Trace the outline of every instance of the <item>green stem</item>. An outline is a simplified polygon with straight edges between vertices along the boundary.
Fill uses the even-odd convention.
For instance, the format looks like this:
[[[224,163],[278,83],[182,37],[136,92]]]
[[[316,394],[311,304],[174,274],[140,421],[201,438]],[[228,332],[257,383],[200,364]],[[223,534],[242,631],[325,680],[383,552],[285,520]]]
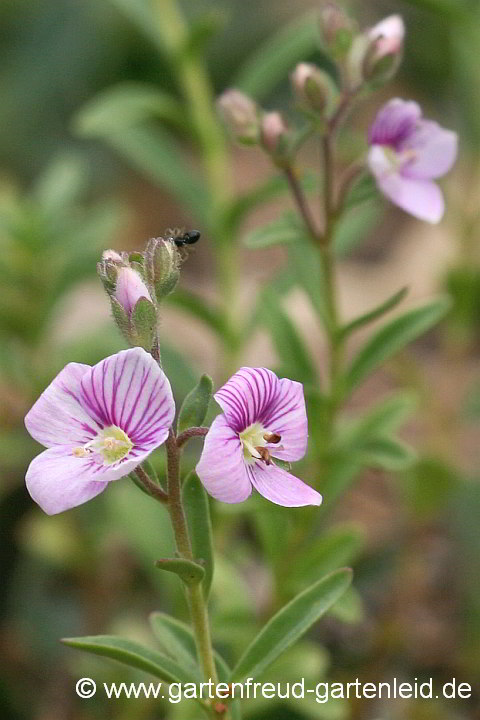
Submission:
[[[211,199],[211,213],[210,222],[213,240],[216,244],[215,253],[215,260],[217,268],[217,280],[222,297],[226,322],[230,331],[224,343],[226,374],[237,368],[235,359],[238,343],[229,341],[231,337],[236,335],[236,295],[238,268],[235,246],[230,237],[223,221],[225,211],[232,199],[233,189],[224,133],[215,113],[214,94],[205,65],[196,52],[186,50],[188,39],[188,28],[175,0],[152,0],[157,8],[158,30],[169,55],[185,101],[185,105],[189,112],[202,155],[206,181]]]
[[[180,478],[180,457],[181,451],[177,444],[177,440],[172,429],[166,442],[167,457],[168,497],[168,507],[174,532],[177,549],[180,556],[189,560],[194,561],[182,500]],[[212,680],[215,686],[218,681],[214,658],[209,625],[208,611],[201,584],[185,585],[198,656],[201,664],[204,677],[206,681]]]

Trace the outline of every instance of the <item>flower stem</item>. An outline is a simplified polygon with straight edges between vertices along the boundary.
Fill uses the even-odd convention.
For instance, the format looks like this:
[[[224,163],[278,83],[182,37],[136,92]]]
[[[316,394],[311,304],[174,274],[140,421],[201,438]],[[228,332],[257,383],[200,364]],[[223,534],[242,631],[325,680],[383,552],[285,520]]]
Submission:
[[[182,500],[180,480],[180,457],[181,451],[177,444],[177,439],[172,429],[166,442],[168,472],[168,507],[174,532],[178,553],[186,559],[194,561]],[[214,684],[218,682],[211,639],[207,606],[201,584],[185,585],[198,656],[201,664],[204,677],[207,681],[212,680]]]

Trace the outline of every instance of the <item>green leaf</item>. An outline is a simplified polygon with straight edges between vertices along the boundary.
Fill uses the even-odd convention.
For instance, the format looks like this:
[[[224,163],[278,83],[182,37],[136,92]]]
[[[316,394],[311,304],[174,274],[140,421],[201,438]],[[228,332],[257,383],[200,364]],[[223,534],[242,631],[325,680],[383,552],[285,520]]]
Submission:
[[[353,586],[350,586],[347,590],[332,607],[330,613],[332,615],[344,623],[352,624],[356,624],[362,621],[364,617],[364,608],[361,596]]]
[[[203,567],[196,563],[183,558],[163,558],[156,561],[155,564],[157,568],[176,574],[188,585],[194,585],[199,583],[205,578],[205,571]]]
[[[212,531],[208,498],[201,482],[195,473],[191,472],[187,477],[182,487],[183,500],[191,541],[194,559],[204,568],[205,572],[203,583],[204,595],[208,597],[213,576],[214,565]]]
[[[297,242],[305,238],[305,228],[297,216],[294,212],[288,212],[281,217],[265,225],[250,232],[244,239],[244,243],[248,248],[255,249],[260,249],[270,247],[276,245]]]
[[[202,425],[207,414],[213,391],[213,381],[208,375],[203,374],[198,383],[185,398],[180,410],[177,423],[177,435],[191,427],[198,427]]]
[[[107,89],[96,96],[81,109],[74,121],[74,130],[84,136],[107,136],[154,117],[169,121],[179,126],[185,126],[185,114],[179,102],[171,96],[150,85],[132,82],[126,82]]]
[[[309,539],[308,547],[304,547],[291,568],[289,583],[296,590],[300,587],[305,587],[306,583],[311,583],[314,577],[323,576],[341,567],[352,565],[363,549],[365,542],[365,534],[359,526],[351,524],[346,524],[342,526],[335,527],[319,538]]]
[[[404,299],[408,292],[408,288],[404,287],[389,298],[380,305],[367,313],[356,318],[342,328],[339,335],[343,338],[346,337],[352,333],[377,319],[396,307]]]
[[[265,41],[256,52],[250,54],[248,59],[238,72],[231,85],[240,89],[260,101],[266,99],[297,63],[308,58],[317,47],[318,41],[317,24],[318,20],[317,13],[310,12],[296,19],[273,36]]]
[[[161,646],[163,651],[172,657],[183,667],[188,668],[192,672],[200,673],[198,665],[195,641],[192,631],[188,625],[162,612],[155,612],[150,615],[150,623],[154,634]]]
[[[235,199],[233,201],[227,209],[225,213],[225,224],[233,230],[237,228],[240,223],[248,214],[260,206],[277,197],[286,194],[289,190],[289,185],[286,178],[283,174],[275,173],[262,183]],[[313,173],[306,172],[298,179],[305,192],[311,191],[317,188],[317,182]]]
[[[263,628],[247,649],[235,667],[232,672],[231,681],[240,681],[247,677],[258,678],[270,664],[274,662],[283,652],[307,632],[310,627],[322,617],[346,590],[351,583],[352,573],[350,569],[341,569],[321,579],[308,588],[280,610]]]
[[[191,628],[184,623],[166,614],[159,612],[155,612],[150,615],[150,621],[153,632],[163,650],[173,657],[179,664],[198,674],[200,682],[202,680],[197,662],[197,657],[195,641]],[[232,672],[222,657],[214,650],[214,658],[217,670],[219,682],[227,682]],[[241,720],[239,701],[229,702],[230,714],[233,720]]]
[[[264,325],[270,333],[281,363],[283,373],[292,379],[313,385],[317,385],[317,373],[308,351],[295,326],[281,306],[281,298],[271,291],[266,291],[261,294],[259,305],[259,310]]]
[[[220,310],[207,303],[203,298],[188,291],[182,288],[177,287],[174,293],[168,296],[167,302],[172,304],[189,313],[209,327],[213,332],[221,338],[231,341],[231,332],[226,324],[224,315]]]
[[[361,454],[362,461],[366,465],[373,466],[390,471],[398,471],[407,469],[413,465],[417,458],[416,454],[412,448],[404,443],[394,438],[384,437],[379,437],[368,441],[362,449]]]
[[[365,172],[354,182],[345,200],[345,209],[350,209],[366,201],[378,196],[378,192],[375,181],[372,175]]]
[[[360,206],[353,207],[350,211],[345,213],[336,223],[334,231],[334,247],[336,255],[343,256],[362,243],[379,221],[384,211],[384,207],[382,203],[375,199],[364,203]]]
[[[383,363],[438,323],[448,311],[451,304],[448,298],[440,298],[421,307],[410,311],[402,315],[385,325],[370,338],[354,359],[347,373],[345,384],[346,391],[350,392]]]
[[[297,282],[305,291],[310,299],[313,307],[321,318],[326,322],[327,314],[325,299],[325,283],[324,272],[320,261],[318,249],[314,247],[311,241],[307,241],[295,243],[289,246],[288,251],[289,264]]]
[[[178,143],[168,131],[156,125],[145,124],[131,127],[126,127],[119,131],[105,133],[104,137],[114,149],[129,160],[133,165],[161,187],[166,189],[183,203],[187,204],[191,212],[201,222],[208,224],[208,211],[210,207],[210,200],[204,181],[195,170],[189,165],[182,149]]]
[[[198,678],[172,659],[159,652],[143,646],[136,642],[116,636],[104,635],[62,639],[63,644],[97,655],[108,657],[119,662],[145,671],[166,682],[196,682]]]
[[[153,10],[153,4],[142,0],[109,0],[114,5],[154,44],[160,51],[165,52],[165,49],[163,45],[161,33],[158,32],[157,24],[159,20]]]
[[[411,393],[403,392],[391,396],[383,400],[364,416],[340,429],[338,440],[338,448],[340,453],[348,454],[360,447],[373,438],[385,436],[395,433],[413,411],[416,405],[416,397]]]

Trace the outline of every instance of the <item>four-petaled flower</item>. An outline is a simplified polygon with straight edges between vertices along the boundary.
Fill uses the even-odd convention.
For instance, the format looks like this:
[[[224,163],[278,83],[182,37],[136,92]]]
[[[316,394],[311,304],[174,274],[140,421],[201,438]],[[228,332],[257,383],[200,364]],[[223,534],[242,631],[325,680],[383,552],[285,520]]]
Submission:
[[[405,101],[397,98],[391,100],[379,111],[369,133],[370,149],[367,162],[380,190],[394,203],[409,213],[420,219],[435,223],[441,219],[444,213],[444,199],[441,191],[434,181],[448,172],[454,163],[457,155],[457,136],[455,132],[442,128],[435,122],[423,119],[421,109],[418,104],[412,101]]]
[[[299,460],[305,455],[307,444],[307,418],[302,384],[286,379],[278,379],[274,373],[264,368],[249,368],[243,367],[213,396],[224,412],[216,417],[206,437],[202,456],[195,470],[209,493],[219,500],[229,503],[236,503],[246,500],[254,487],[266,498],[279,505],[294,507],[321,504],[322,498],[320,494],[284,469],[275,464],[274,458],[287,462]]]
[[[55,514],[83,503],[102,492],[110,482],[129,474],[156,448],[166,440],[175,415],[175,406],[169,381],[152,357],[140,347],[120,352],[105,359],[93,367],[71,362],[57,376],[40,397],[24,419],[30,435],[47,448],[31,462],[26,475],[26,484],[31,496],[47,514]]]

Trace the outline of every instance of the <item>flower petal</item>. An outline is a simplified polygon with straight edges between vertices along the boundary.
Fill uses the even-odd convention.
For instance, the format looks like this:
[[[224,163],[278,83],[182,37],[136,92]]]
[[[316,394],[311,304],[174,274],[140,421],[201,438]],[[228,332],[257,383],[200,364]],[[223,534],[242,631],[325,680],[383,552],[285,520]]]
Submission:
[[[196,472],[209,494],[221,501],[228,503],[237,503],[246,500],[251,493],[252,487],[247,472],[242,445],[237,433],[229,425],[228,418],[224,415],[219,415],[214,420],[206,437],[202,454],[199,462],[196,467]]]
[[[417,218],[433,223],[439,222],[443,216],[445,207],[442,191],[433,181],[406,177],[399,172],[392,171],[382,147],[373,146],[369,153],[369,165],[376,178],[379,189],[386,196],[396,205]]]
[[[27,471],[26,478],[27,489],[35,502],[49,515],[55,514],[79,505],[89,500],[99,494],[106,488],[108,481],[93,481],[91,475],[91,461],[87,458],[77,458],[72,454],[73,446],[58,446],[45,451],[33,459]]]
[[[414,130],[418,121],[421,117],[422,113],[420,106],[415,101],[405,101],[398,98],[394,98],[385,104],[378,113],[369,131],[369,145],[389,145],[396,149],[409,137]]]
[[[174,418],[175,406],[169,381],[150,354],[140,347],[120,352],[98,363],[83,377],[81,382],[82,392],[81,400],[86,410],[103,426],[115,425],[125,431],[136,447],[142,451],[152,450],[164,442]]]
[[[95,436],[99,429],[98,424],[90,416],[81,403],[81,389],[80,385],[82,377],[91,370],[90,366],[77,363],[70,363],[62,370],[45,390],[26,416],[25,421],[26,428],[32,437],[46,447],[51,447],[64,444],[73,443],[83,445]]]
[[[280,445],[283,449],[278,449],[273,443],[267,446],[273,456],[286,461],[293,461],[300,460],[305,454],[307,448],[308,430],[308,423],[303,388],[301,383],[284,378],[278,381],[276,394],[267,412],[262,419],[264,426],[271,432],[281,435]]]
[[[322,501],[322,496],[315,490],[304,483],[299,479],[286,471],[272,464],[267,466],[259,461],[253,465],[248,466],[249,475],[252,483],[259,493],[269,500],[276,504],[288,507],[298,507],[308,505],[320,505]]]
[[[451,168],[456,160],[458,149],[458,137],[455,132],[445,129],[433,121],[421,121],[406,143],[406,149],[415,150],[416,158],[404,168],[403,174],[416,179],[429,179],[438,178],[446,174]]]
[[[93,455],[84,457],[78,457],[74,455],[75,445],[62,445],[46,450],[32,460],[26,474],[26,483],[28,491],[35,502],[48,514],[55,514],[84,503],[102,492],[108,483],[119,479],[129,474],[151,454],[147,452],[133,454],[132,452],[124,459],[112,465],[99,464]]]
[[[269,410],[270,405],[278,390],[279,381],[275,374],[266,368],[255,368],[243,367],[227,381],[227,383],[213,396],[223,410],[229,423],[237,432],[241,432],[254,422],[262,422],[263,415]]]

